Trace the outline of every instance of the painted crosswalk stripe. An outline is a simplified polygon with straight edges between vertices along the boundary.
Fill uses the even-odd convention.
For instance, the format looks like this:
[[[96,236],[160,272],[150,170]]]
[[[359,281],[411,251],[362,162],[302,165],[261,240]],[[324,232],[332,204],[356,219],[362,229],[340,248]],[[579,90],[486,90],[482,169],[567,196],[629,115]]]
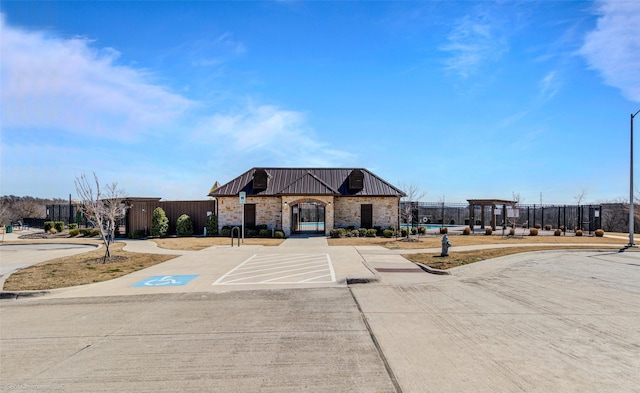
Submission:
[[[269,284],[335,283],[335,274],[329,254],[271,254],[269,255],[254,255],[249,258],[225,274],[213,283],[213,285]]]

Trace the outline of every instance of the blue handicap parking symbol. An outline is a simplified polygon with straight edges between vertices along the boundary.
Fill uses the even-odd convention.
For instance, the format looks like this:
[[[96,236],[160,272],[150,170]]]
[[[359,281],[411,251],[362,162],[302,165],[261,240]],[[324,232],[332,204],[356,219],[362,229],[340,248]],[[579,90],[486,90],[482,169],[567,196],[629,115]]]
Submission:
[[[133,287],[139,287],[162,286],[183,286],[200,275],[169,275],[165,276],[152,276],[145,279],[131,286]]]

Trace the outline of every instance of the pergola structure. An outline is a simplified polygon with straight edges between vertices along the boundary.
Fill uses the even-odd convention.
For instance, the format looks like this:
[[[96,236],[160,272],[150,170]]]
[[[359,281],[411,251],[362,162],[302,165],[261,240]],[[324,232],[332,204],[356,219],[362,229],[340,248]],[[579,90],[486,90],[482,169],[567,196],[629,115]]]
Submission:
[[[496,230],[496,218],[495,211],[497,206],[502,207],[503,220],[506,226],[506,206],[510,206],[515,207],[518,202],[513,200],[491,199],[468,199],[469,206],[470,212],[469,218],[470,228],[473,230],[475,222],[475,217],[474,213],[476,205],[481,207],[481,215],[480,219],[481,223],[481,229],[485,228],[484,224],[485,220],[485,207],[491,206],[491,226],[493,230]]]

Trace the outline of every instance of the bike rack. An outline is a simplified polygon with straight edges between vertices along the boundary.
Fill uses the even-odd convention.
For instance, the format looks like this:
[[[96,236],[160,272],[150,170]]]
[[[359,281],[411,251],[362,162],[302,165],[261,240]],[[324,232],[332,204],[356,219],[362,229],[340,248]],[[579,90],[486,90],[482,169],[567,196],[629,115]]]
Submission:
[[[236,226],[237,227],[233,227],[231,231],[231,247],[233,247],[233,244],[234,234],[237,230],[238,247],[240,247],[240,228]]]

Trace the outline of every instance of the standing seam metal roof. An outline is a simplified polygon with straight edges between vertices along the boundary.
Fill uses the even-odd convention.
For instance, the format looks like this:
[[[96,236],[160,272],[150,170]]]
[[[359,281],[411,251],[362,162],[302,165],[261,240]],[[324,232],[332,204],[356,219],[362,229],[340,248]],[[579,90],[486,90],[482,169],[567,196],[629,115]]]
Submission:
[[[236,178],[218,188],[208,196],[234,196],[243,190],[247,195],[266,196],[293,195],[330,195],[353,196],[389,196],[400,197],[405,196],[404,192],[364,168],[252,168]],[[362,190],[350,190],[348,186],[348,178],[353,170],[360,170],[364,176],[364,186]],[[253,173],[259,169],[265,170],[268,175],[267,189],[263,190],[253,190]]]

